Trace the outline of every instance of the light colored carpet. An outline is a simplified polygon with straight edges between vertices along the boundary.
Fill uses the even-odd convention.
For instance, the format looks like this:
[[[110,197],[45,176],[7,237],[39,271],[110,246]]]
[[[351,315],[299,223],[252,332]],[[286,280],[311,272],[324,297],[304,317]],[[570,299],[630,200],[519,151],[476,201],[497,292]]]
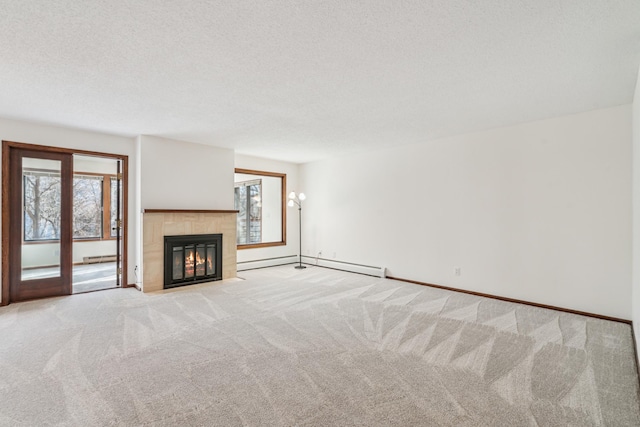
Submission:
[[[117,267],[116,262],[105,262],[99,263],[83,265],[77,265],[73,266],[73,275],[72,284],[73,294],[78,293],[117,288]]]
[[[638,381],[629,325],[610,322],[382,279],[319,268],[299,270],[287,266],[240,273],[244,279],[191,286],[153,294],[143,294],[131,289],[119,289],[9,305],[0,309],[0,425],[222,425],[312,425],[541,426],[640,425]]]

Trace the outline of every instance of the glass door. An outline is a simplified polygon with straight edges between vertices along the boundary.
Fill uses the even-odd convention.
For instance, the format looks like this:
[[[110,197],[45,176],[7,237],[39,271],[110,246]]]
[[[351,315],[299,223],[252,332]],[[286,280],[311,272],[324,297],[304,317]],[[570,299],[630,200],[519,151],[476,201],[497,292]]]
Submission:
[[[34,150],[12,149],[10,159],[10,248],[9,252],[10,264],[10,301],[16,301],[60,295],[71,294],[72,238],[71,203],[72,177],[72,156],[68,154]]]
[[[85,154],[73,154],[73,190],[72,194],[73,230],[73,294],[115,288],[120,286],[119,262],[120,258],[120,234],[118,225],[121,221],[119,217],[120,207],[120,175],[119,166],[120,160],[109,157]]]

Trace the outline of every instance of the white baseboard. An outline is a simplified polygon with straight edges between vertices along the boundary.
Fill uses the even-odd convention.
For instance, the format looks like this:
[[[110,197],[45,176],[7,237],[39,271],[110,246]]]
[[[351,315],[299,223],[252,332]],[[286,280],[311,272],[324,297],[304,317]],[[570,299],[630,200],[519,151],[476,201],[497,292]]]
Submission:
[[[313,257],[303,255],[302,258],[304,264],[317,265],[323,267],[332,268],[340,270],[384,278],[386,277],[386,267],[380,267],[370,266],[346,262]]]
[[[260,268],[270,267],[274,266],[290,264],[294,263],[298,261],[298,256],[296,255],[289,256],[256,260],[240,262],[237,263],[237,271],[242,271]]]

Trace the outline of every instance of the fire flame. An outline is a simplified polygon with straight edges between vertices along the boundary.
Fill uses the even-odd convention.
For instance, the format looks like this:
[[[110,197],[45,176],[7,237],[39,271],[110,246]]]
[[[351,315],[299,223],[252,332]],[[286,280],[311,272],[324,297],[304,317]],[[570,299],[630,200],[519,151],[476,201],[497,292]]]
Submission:
[[[192,251],[188,251],[188,255],[185,258],[185,274],[188,276],[192,276],[194,273],[194,269],[199,270],[208,261],[201,257],[200,253],[196,251]],[[203,271],[201,275],[204,275],[204,271]],[[210,268],[212,263],[209,263]],[[195,260],[194,257],[194,252],[195,252]]]

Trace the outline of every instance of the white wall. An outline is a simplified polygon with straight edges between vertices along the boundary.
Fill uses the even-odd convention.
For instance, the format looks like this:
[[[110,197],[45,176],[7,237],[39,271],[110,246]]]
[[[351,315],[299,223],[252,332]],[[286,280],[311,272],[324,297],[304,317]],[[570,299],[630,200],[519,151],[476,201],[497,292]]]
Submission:
[[[628,319],[631,317],[631,163],[631,106],[613,108],[443,139],[416,145],[305,164],[300,167],[300,180],[307,197],[303,229],[304,253],[314,256],[322,249],[323,257],[388,268],[388,275]],[[454,275],[454,267],[461,267],[461,276]]]
[[[258,260],[296,255],[298,254],[298,223],[297,210],[292,208],[286,208],[286,216],[287,230],[286,237],[287,245],[262,248],[255,248],[239,250],[237,259],[239,263]],[[287,176],[287,186],[285,194],[293,191],[300,192],[305,190],[298,188],[298,165],[291,163],[237,154],[235,156],[235,167],[240,168],[270,172],[285,173]]]
[[[633,193],[632,197],[633,203],[633,260],[632,265],[633,269],[632,278],[632,307],[633,313],[632,318],[635,336],[636,336],[637,354],[640,354],[640,72],[639,70],[636,86],[632,111],[633,153],[632,161],[633,175]]]
[[[134,194],[135,187],[136,163],[134,139],[126,137],[105,134],[47,125],[0,118],[0,140],[6,140],[10,141],[91,151],[129,156],[129,194]],[[135,219],[137,215],[134,205],[130,202],[128,213],[128,228],[129,232],[128,251],[129,256],[128,273],[129,284],[134,282],[134,267],[139,263],[136,254],[137,237],[139,236]]]
[[[262,238],[262,242],[269,242],[280,241],[282,236],[281,230],[282,226],[281,216],[282,212],[282,196],[281,179],[277,177],[266,177],[261,177],[262,183],[262,210],[263,214],[262,219],[263,223]]]
[[[59,265],[60,261],[60,247],[59,243],[39,243],[35,244],[22,245],[22,265],[27,268],[45,266]],[[73,264],[83,263],[84,257],[95,256],[115,256],[117,249],[116,240],[103,240],[101,241],[90,241],[86,242],[78,241],[73,241]],[[134,279],[132,276],[128,282],[133,283]]]
[[[84,172],[89,173],[98,173],[115,175],[117,172],[117,160],[114,159],[98,158],[92,156],[78,155],[74,155],[74,173],[80,173]],[[129,179],[134,179],[134,177],[129,177]]]
[[[232,150],[144,135],[139,138],[140,150],[140,201],[142,209],[208,209],[233,210],[234,158],[234,151]]]

